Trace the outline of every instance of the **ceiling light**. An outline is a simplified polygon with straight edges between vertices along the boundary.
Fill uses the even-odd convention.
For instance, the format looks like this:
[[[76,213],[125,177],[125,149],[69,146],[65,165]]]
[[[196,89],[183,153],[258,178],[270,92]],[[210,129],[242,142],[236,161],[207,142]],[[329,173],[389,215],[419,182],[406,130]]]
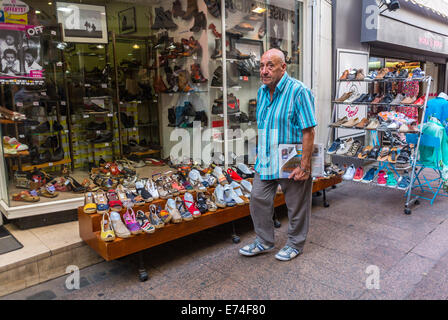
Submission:
[[[102,45],[97,45],[98,50],[99,49],[103,49],[105,47]]]
[[[252,10],[252,12],[260,14],[265,12],[267,10],[266,8],[256,7],[256,8]]]
[[[35,11],[36,14],[40,14],[42,12],[38,10]]]
[[[134,44],[132,48],[135,49],[140,49],[140,46],[138,44]]]
[[[48,2],[48,6],[49,4],[51,7],[52,3],[53,2]]]

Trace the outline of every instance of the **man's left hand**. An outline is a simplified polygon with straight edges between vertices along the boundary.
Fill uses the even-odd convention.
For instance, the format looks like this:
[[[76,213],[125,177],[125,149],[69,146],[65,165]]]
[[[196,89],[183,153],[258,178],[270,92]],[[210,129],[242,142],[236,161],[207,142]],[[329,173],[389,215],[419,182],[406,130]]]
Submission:
[[[310,176],[310,172],[309,171],[305,172],[306,169],[302,169],[301,167],[298,167],[290,174],[289,179],[293,179],[296,181],[303,181],[308,180]]]

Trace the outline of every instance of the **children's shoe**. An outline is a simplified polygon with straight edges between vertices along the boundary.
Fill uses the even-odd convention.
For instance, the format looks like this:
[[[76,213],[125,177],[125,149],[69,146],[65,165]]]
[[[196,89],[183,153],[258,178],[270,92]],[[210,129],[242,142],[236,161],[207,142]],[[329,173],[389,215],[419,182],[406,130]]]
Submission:
[[[275,256],[275,258],[281,261],[289,261],[298,256],[298,255],[302,252],[298,250],[289,246],[284,246]]]
[[[373,181],[375,177],[375,174],[377,169],[375,168],[371,168],[365,175],[362,180],[361,182],[365,183],[369,183]]]
[[[400,190],[407,190],[409,188],[410,182],[410,177],[407,175],[403,176],[399,180],[397,188]]]
[[[178,223],[182,222],[182,217],[176,206],[176,202],[173,198],[169,198],[171,199],[168,199],[165,206],[165,210],[169,212],[171,214],[173,223]]]
[[[136,219],[135,214],[132,208],[127,208],[126,212],[123,216],[126,226],[133,235],[134,233],[134,235],[142,233],[142,230],[139,225]]]
[[[120,238],[128,238],[132,235],[131,234],[129,230],[125,225],[122,220],[120,214],[117,212],[111,212],[110,216],[110,220],[116,236]]]
[[[178,195],[175,200],[176,204],[176,208],[177,208],[181,216],[183,221],[190,221],[194,219],[192,215],[185,206],[184,203],[180,197]]]
[[[256,239],[254,242],[240,249],[239,252],[241,255],[248,256],[254,256],[263,253],[271,251],[274,247],[275,246],[268,246],[263,244],[259,241]]]
[[[381,170],[378,174],[378,178],[377,181],[378,185],[382,186],[386,186],[387,182],[386,175],[385,171]]]
[[[151,204],[149,208],[150,211],[149,214],[150,221],[151,223],[156,229],[164,227],[165,224],[164,223],[157,214],[157,207],[153,204]]]
[[[185,193],[184,198],[183,196],[184,203],[186,207],[195,219],[201,216],[201,213],[196,206],[194,202],[194,198],[193,198],[192,194],[188,193]]]
[[[362,167],[358,167],[356,171],[355,175],[353,179],[353,181],[358,182],[359,182],[363,179],[364,173],[364,171]]]
[[[101,224],[101,239],[106,242],[114,241],[116,237],[115,238],[115,234],[111,225],[110,217],[108,212],[104,212],[106,213],[103,213]],[[107,217],[107,219],[104,218]]]
[[[387,179],[386,186],[390,188],[397,188],[398,183],[396,179],[395,178],[394,173],[392,171],[388,171],[387,175]]]
[[[155,232],[155,228],[151,223],[146,215],[142,210],[138,210],[136,215],[136,219],[141,229],[146,233],[153,233]]]

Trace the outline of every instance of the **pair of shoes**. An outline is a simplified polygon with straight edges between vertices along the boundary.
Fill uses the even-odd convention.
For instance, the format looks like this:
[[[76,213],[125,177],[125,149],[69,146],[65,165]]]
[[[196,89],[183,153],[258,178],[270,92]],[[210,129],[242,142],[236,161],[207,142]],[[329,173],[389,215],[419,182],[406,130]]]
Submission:
[[[240,249],[239,252],[241,255],[248,256],[254,256],[271,251],[275,246],[269,246],[262,243],[257,239],[254,242]],[[287,245],[286,244],[275,256],[275,258],[281,261],[289,261],[293,259],[302,253],[302,251]]]
[[[154,30],[165,29],[175,29],[179,26],[176,25],[172,19],[172,15],[170,11],[169,10],[165,11],[164,11],[163,7],[158,7],[160,8],[155,8],[155,16],[154,23],[151,28]]]

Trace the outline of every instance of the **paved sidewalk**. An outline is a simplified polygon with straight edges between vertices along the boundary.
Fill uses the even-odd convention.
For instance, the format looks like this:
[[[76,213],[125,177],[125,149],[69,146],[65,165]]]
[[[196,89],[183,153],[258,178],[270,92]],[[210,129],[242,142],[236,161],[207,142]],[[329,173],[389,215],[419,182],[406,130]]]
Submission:
[[[236,245],[231,242],[231,223],[159,246],[145,252],[145,262],[150,276],[147,282],[139,282],[137,275],[137,261],[135,257],[126,257],[117,261],[104,262],[81,270],[81,290],[70,291],[65,288],[66,277],[62,277],[1,298],[6,299],[235,299],[242,300],[265,299],[448,299],[448,199],[441,198],[431,207],[427,201],[415,208],[411,216],[403,215],[404,203],[403,191],[394,190],[353,183],[346,183],[327,193],[331,208],[323,208],[321,198],[315,199],[308,240],[303,254],[290,262],[279,262],[274,257],[276,251],[250,258],[240,256],[237,249],[253,240],[254,234],[250,217],[236,222],[236,228],[242,242]],[[366,288],[367,268],[372,265],[378,266],[380,273],[380,290]],[[287,220],[285,212],[281,212],[279,217],[282,224],[281,228],[276,230],[276,248],[280,249],[286,241]]]

